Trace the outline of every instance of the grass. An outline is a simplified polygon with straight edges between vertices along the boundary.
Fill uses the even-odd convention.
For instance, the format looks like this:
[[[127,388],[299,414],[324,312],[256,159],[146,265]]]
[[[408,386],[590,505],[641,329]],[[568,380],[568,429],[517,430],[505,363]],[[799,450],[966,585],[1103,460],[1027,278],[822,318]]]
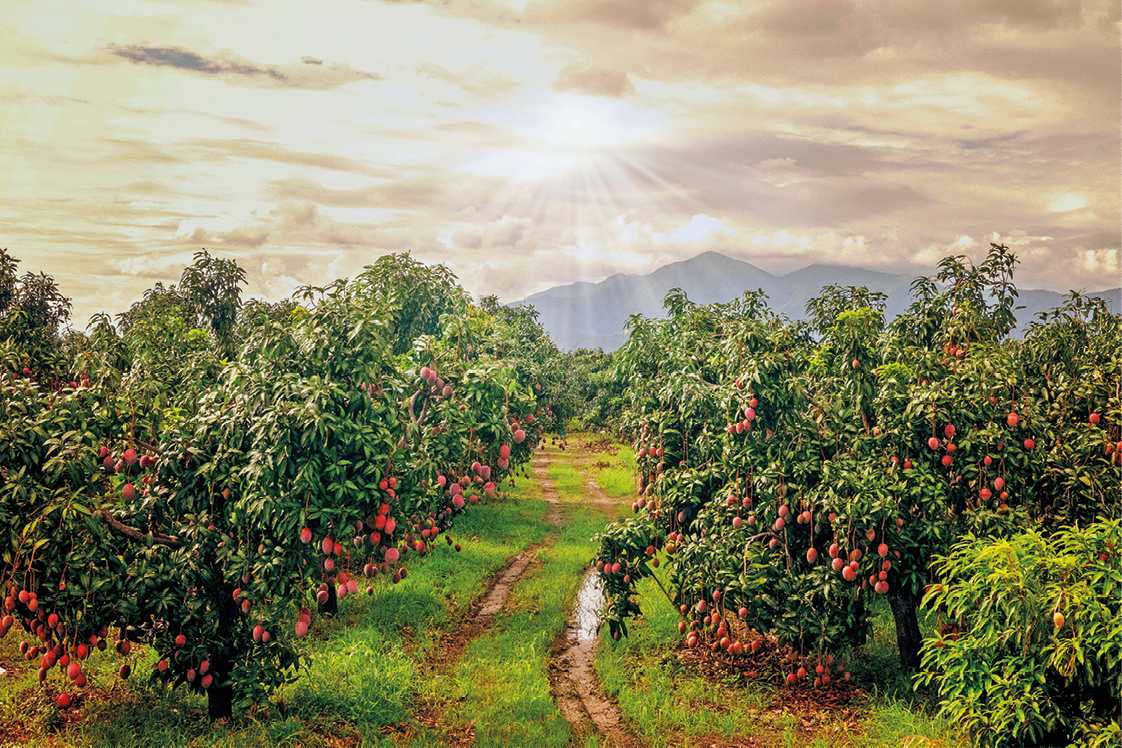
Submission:
[[[865,722],[866,738],[860,745],[870,746],[900,745],[906,738],[919,736],[931,742],[921,743],[929,748],[963,746],[968,746],[967,737],[956,730],[954,725],[945,720],[932,717],[917,708],[913,702],[889,696],[877,699],[870,705],[868,717]],[[921,744],[913,741],[913,745]]]
[[[559,493],[565,496],[578,496],[584,488],[584,476],[576,469],[571,460],[565,461],[551,461],[548,470],[548,476],[554,483]]]
[[[596,550],[591,536],[627,511],[634,492],[632,451],[624,446],[603,450],[598,435],[572,434],[566,451],[550,448],[550,474],[560,492],[565,523],[559,531],[546,523],[543,491],[532,481],[521,480],[508,499],[484,503],[459,517],[451,534],[464,547],[459,554],[443,543],[425,558],[407,557],[408,578],[395,586],[382,577],[373,582],[374,594],[347,596],[334,619],[317,618],[304,650],[308,664],[272,701],[224,726],[208,722],[204,697],[147,685],[153,654],[141,651],[131,655],[136,673],[128,683],[115,677],[120,660],[110,653],[96,652],[88,661],[92,685],[80,707],[60,713],[53,701],[64,680],[56,671],[41,688],[32,667],[19,657],[17,631],[0,641],[0,658],[22,670],[18,677],[0,677],[0,746],[221,746],[436,745],[440,737],[412,722],[419,700],[441,707],[449,724],[474,724],[476,745],[598,746],[594,735],[573,735],[549,694],[548,665],[552,645],[563,631],[586,564]],[[898,670],[893,616],[882,599],[874,601],[871,638],[850,663],[855,682],[870,695],[853,724],[831,715],[793,714],[784,708],[781,688],[736,680],[713,682],[677,660],[678,615],[654,583],[645,579],[639,590],[644,616],[633,623],[630,636],[620,641],[603,638],[596,660],[604,690],[616,699],[633,730],[654,747],[748,737],[769,746],[901,746],[910,735],[929,739],[925,745],[955,748],[966,743],[951,725],[928,716],[930,705]],[[514,588],[508,609],[496,616],[489,631],[469,644],[456,667],[434,669],[432,661],[441,633],[450,630],[482,592],[484,582],[514,554],[543,541],[528,574]],[[587,476],[593,477],[618,506],[589,505],[583,501]],[[922,619],[921,629],[928,634],[934,621]]]
[[[571,736],[569,726],[551,697],[548,676],[548,659],[554,641],[563,635],[572,605],[580,586],[583,571],[594,548],[588,538],[604,525],[605,515],[596,509],[567,510],[567,523],[555,544],[540,551],[536,560],[541,566],[514,587],[509,606],[493,620],[491,631],[470,644],[455,674],[458,696],[462,701],[460,720],[475,719],[477,746],[535,745],[560,747],[566,744]]]
[[[893,618],[886,602],[879,601],[873,606],[872,637],[850,662],[855,684],[870,695],[854,721],[842,712],[834,714],[797,711],[798,719],[784,707],[782,689],[764,681],[748,682],[739,679],[716,683],[680,663],[676,655],[680,639],[676,626],[680,616],[653,581],[643,580],[638,589],[643,615],[633,623],[629,636],[617,642],[603,636],[597,657],[597,669],[605,691],[618,699],[619,706],[638,734],[655,748],[694,744],[698,738],[713,736],[729,740],[750,737],[764,745],[856,746],[860,748],[899,744],[907,737],[920,736],[933,742],[924,745],[954,747],[967,745],[967,740],[949,722],[930,716],[930,704],[912,691],[910,681],[899,669]],[[934,625],[930,620],[922,620],[921,629],[926,635]]]
[[[695,738],[714,735],[729,739],[757,735],[762,727],[760,716],[768,699],[762,699],[757,691],[733,683],[715,684],[692,673],[677,661],[675,651],[679,638],[677,628],[678,614],[656,585],[649,579],[639,584],[639,597],[644,616],[633,623],[629,636],[615,641],[604,635],[597,653],[597,669],[605,692],[617,698],[622,712],[639,735],[654,748],[689,743]]]
[[[855,684],[870,695],[856,722],[837,714],[794,714],[783,708],[781,689],[761,679],[749,683],[741,679],[716,683],[680,663],[676,655],[680,639],[677,626],[680,616],[655,583],[644,579],[638,587],[642,616],[632,622],[630,635],[617,642],[603,635],[597,655],[597,668],[603,689],[616,699],[634,731],[652,746],[692,745],[707,736],[732,740],[749,737],[766,745],[865,746],[897,745],[911,735],[934,741],[929,746],[966,746],[965,738],[948,722],[929,716],[936,707],[926,695],[914,693],[909,677],[899,667],[894,621],[888,603],[879,597],[873,601],[872,633],[867,644],[851,658],[851,671]],[[576,467],[592,473],[608,495],[628,500],[635,495],[633,451],[620,444],[612,454],[595,453],[578,462]],[[594,434],[573,434],[571,440],[584,447],[603,438]],[[935,621],[925,617],[920,622],[924,636],[934,631]]]
[[[882,596],[872,596],[869,603],[871,628],[869,639],[860,651],[860,655],[851,664],[851,673],[856,682],[864,689],[890,699],[910,703],[914,706],[926,706],[926,700],[913,690],[911,679],[899,666],[899,656],[894,618],[887,600]],[[936,619],[930,611],[918,611],[921,635],[926,637],[936,634]]]
[[[634,452],[629,446],[617,443],[610,451],[595,449],[607,438],[601,434],[583,433],[573,435],[572,439],[580,448],[596,450],[589,452],[575,463],[582,469],[591,473],[598,484],[609,497],[633,499],[636,495],[636,465]]]

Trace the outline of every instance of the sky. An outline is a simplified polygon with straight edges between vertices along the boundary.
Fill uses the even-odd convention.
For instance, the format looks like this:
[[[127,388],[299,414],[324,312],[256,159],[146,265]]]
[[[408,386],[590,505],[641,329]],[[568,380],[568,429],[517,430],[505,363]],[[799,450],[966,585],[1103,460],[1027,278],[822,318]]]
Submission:
[[[449,266],[469,292],[511,302],[552,286],[653,269],[712,249],[780,274],[820,261],[931,276],[947,254],[982,260],[992,240],[1012,247],[1021,261],[1014,280],[1020,288],[1101,290],[1119,285],[1122,209],[1122,25],[1115,0],[316,0],[0,0],[0,242],[26,272],[49,273],[73,302],[75,327],[83,328],[92,313],[123,311],[158,281],[174,283],[199,250],[237,261],[247,274],[244,294],[277,301],[304,285],[324,286],[393,252]]]

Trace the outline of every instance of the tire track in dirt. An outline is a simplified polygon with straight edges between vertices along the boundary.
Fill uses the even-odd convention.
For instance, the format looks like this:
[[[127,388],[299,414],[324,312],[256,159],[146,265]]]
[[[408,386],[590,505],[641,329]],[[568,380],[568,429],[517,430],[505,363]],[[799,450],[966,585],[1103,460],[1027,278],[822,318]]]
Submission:
[[[598,614],[603,604],[602,591],[596,572],[589,570],[585,574],[580,591],[563,638],[554,643],[549,669],[552,694],[560,710],[572,727],[574,735],[583,736],[592,732],[597,733],[615,748],[637,748],[643,744],[627,728],[617,704],[601,693],[595,670]],[[539,451],[533,462],[534,476],[546,495],[559,503],[559,498],[555,486],[548,476],[548,456]],[[617,506],[591,477],[585,479],[585,503],[602,506]]]
[[[552,532],[543,542],[533,544],[509,559],[506,564],[489,578],[484,597],[470,608],[459,626],[443,635],[440,642],[441,660],[450,667],[458,661],[466,645],[488,628],[494,616],[503,609],[512,588],[525,574],[532,561],[540,550],[553,544],[556,540],[556,532]],[[563,522],[559,496],[553,483],[542,484],[544,499],[547,503],[546,521],[556,529],[560,528]],[[537,475],[535,458],[535,479]]]

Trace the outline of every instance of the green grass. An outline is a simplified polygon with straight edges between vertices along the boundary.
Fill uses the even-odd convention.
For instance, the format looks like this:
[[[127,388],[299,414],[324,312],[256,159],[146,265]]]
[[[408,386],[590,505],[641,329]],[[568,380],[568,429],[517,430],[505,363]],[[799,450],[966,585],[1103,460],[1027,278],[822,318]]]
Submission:
[[[327,714],[358,725],[382,725],[396,723],[408,718],[411,682],[417,671],[416,663],[398,644],[392,644],[373,627],[363,627],[350,630],[332,638],[318,646],[308,671],[284,693],[291,705],[289,714],[311,721]]]
[[[782,690],[763,681],[715,683],[681,665],[675,654],[681,637],[676,627],[680,616],[653,580],[642,580],[638,596],[644,615],[632,622],[630,635],[617,642],[603,636],[597,657],[597,670],[606,693],[618,699],[622,711],[640,737],[653,746],[688,745],[695,738],[714,735],[727,739],[751,736],[767,745],[866,746],[896,745],[906,736],[919,735],[949,747],[967,745],[964,737],[949,723],[931,716],[937,707],[930,695],[913,691],[910,678],[899,667],[894,620],[887,602],[879,597],[873,601],[870,640],[850,657],[853,683],[870,695],[858,729],[833,720],[827,713],[813,729],[799,728],[794,717],[776,706]],[[623,444],[613,454],[594,453],[577,466],[591,472],[609,496],[634,496],[634,454]],[[935,631],[935,619],[921,615],[920,627],[925,636]],[[574,435],[574,440],[585,446],[601,438],[596,434]],[[607,469],[597,463],[609,462]]]
[[[636,465],[634,451],[628,446],[617,443],[611,451],[595,451],[590,453],[587,458],[581,461],[581,467],[589,471],[606,494],[614,498],[634,498],[638,493],[635,479]],[[606,437],[593,433],[575,434],[573,441],[583,448],[600,443]],[[607,463],[609,467],[602,467],[602,463]]]
[[[559,457],[551,461],[547,471],[548,476],[554,483],[559,493],[563,495],[575,496],[580,494],[584,487],[584,477],[573,465],[571,460],[563,461]]]
[[[888,696],[874,699],[865,721],[866,739],[857,744],[871,748],[875,746],[898,745],[904,738],[917,735],[949,748],[960,746],[964,748],[970,744],[967,737],[959,732],[952,723],[947,720],[930,716],[916,706],[913,702]]]
[[[570,727],[551,697],[547,663],[554,641],[563,636],[570,612],[583,578],[583,572],[596,548],[591,538],[604,527],[609,518],[605,512],[582,504],[585,477],[574,466],[574,453],[551,449],[548,475],[557,488],[563,509],[564,522],[554,541],[539,550],[528,574],[514,586],[506,608],[494,617],[490,631],[469,644],[454,674],[436,677],[428,687],[435,701],[452,712],[452,723],[465,723],[473,718],[477,746],[536,746],[561,748],[572,740]],[[577,744],[596,745],[591,736],[579,736]]]
[[[419,699],[442,710],[450,726],[473,721],[477,746],[598,746],[595,735],[573,735],[550,696],[547,666],[551,647],[563,631],[586,564],[596,550],[590,538],[615,516],[581,501],[589,474],[625,509],[633,491],[631,450],[588,451],[599,435],[574,434],[566,451],[550,449],[550,475],[559,489],[566,526],[556,531],[545,522],[546,506],[539,486],[523,479],[509,497],[481,504],[459,517],[450,535],[463,546],[459,554],[443,542],[427,557],[407,556],[408,578],[395,586],[383,577],[373,582],[374,594],[347,596],[335,618],[316,618],[311,636],[303,642],[308,666],[268,704],[223,726],[208,722],[205,697],[146,685],[152,653],[131,654],[136,674],[126,683],[115,677],[120,660],[109,652],[92,654],[87,667],[96,688],[80,708],[60,713],[53,700],[64,680],[56,671],[41,689],[30,667],[19,678],[0,677],[0,746],[325,746],[343,743],[372,746],[397,744],[387,725],[404,730],[404,744],[439,745],[440,738],[411,723]],[[951,725],[928,716],[933,707],[922,694],[917,696],[899,670],[892,614],[883,599],[874,600],[871,638],[850,663],[855,683],[870,694],[859,731],[846,733],[827,721],[812,735],[775,704],[780,688],[737,681],[713,683],[678,662],[678,614],[654,583],[645,579],[640,588],[644,616],[633,623],[630,636],[618,642],[603,638],[596,661],[605,692],[615,697],[634,731],[653,746],[692,744],[702,737],[751,737],[769,746],[899,745],[907,736],[920,735],[950,748],[967,744]],[[456,668],[434,668],[431,659],[441,632],[450,629],[481,594],[484,582],[515,553],[547,539],[525,578],[515,586],[508,609],[497,615],[489,632],[469,644]],[[20,636],[15,630],[0,642],[0,658],[23,669],[17,649]],[[921,631],[929,633],[935,622],[922,618]]]
[[[653,581],[643,580],[638,587],[643,616],[632,624],[629,636],[615,641],[603,635],[597,655],[597,669],[605,692],[617,698],[622,712],[643,740],[655,747],[685,744],[692,738],[715,735],[728,739],[756,735],[764,726],[760,721],[763,708],[770,699],[754,688],[732,683],[715,684],[693,674],[678,662],[674,652],[679,639],[677,628],[678,614]]]
[[[894,618],[887,600],[882,596],[873,596],[869,603],[871,631],[866,643],[859,651],[850,668],[854,682],[865,690],[893,700],[903,701],[918,706],[926,701],[914,692],[910,677],[899,667],[899,652]],[[936,627],[935,617],[928,611],[920,611],[920,632],[925,637],[934,635]]]
[[[457,691],[462,701],[460,720],[476,719],[476,746],[564,746],[570,738],[570,727],[551,698],[547,667],[549,654],[554,640],[563,635],[571,607],[579,589],[583,570],[594,548],[588,539],[604,524],[604,513],[582,508],[571,517],[555,545],[540,550],[537,561],[541,565],[533,574],[516,585],[507,609],[494,618],[491,632],[470,644],[455,674]]]

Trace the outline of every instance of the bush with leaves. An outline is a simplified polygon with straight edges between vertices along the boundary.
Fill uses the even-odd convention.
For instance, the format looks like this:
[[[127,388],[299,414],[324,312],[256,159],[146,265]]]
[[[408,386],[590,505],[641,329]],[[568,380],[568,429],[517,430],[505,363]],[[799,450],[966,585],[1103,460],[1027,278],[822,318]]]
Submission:
[[[53,278],[42,273],[18,275],[17,268],[19,261],[0,247],[0,339],[9,351],[16,371],[28,375],[33,363],[37,377],[57,383],[67,370],[66,354],[63,347],[64,327],[69,322],[71,310],[70,299],[63,296]]]
[[[980,538],[969,534],[953,546],[948,556],[936,558],[935,567],[940,581],[926,598],[923,605],[939,613],[940,635],[925,642],[920,684],[937,686],[941,713],[968,731],[977,746],[1048,745],[1113,746],[1119,743],[1122,651],[1122,568],[1119,563],[1122,534],[1118,521],[1092,523],[1082,528],[1064,528],[1049,536],[1033,530],[1006,538]]]

